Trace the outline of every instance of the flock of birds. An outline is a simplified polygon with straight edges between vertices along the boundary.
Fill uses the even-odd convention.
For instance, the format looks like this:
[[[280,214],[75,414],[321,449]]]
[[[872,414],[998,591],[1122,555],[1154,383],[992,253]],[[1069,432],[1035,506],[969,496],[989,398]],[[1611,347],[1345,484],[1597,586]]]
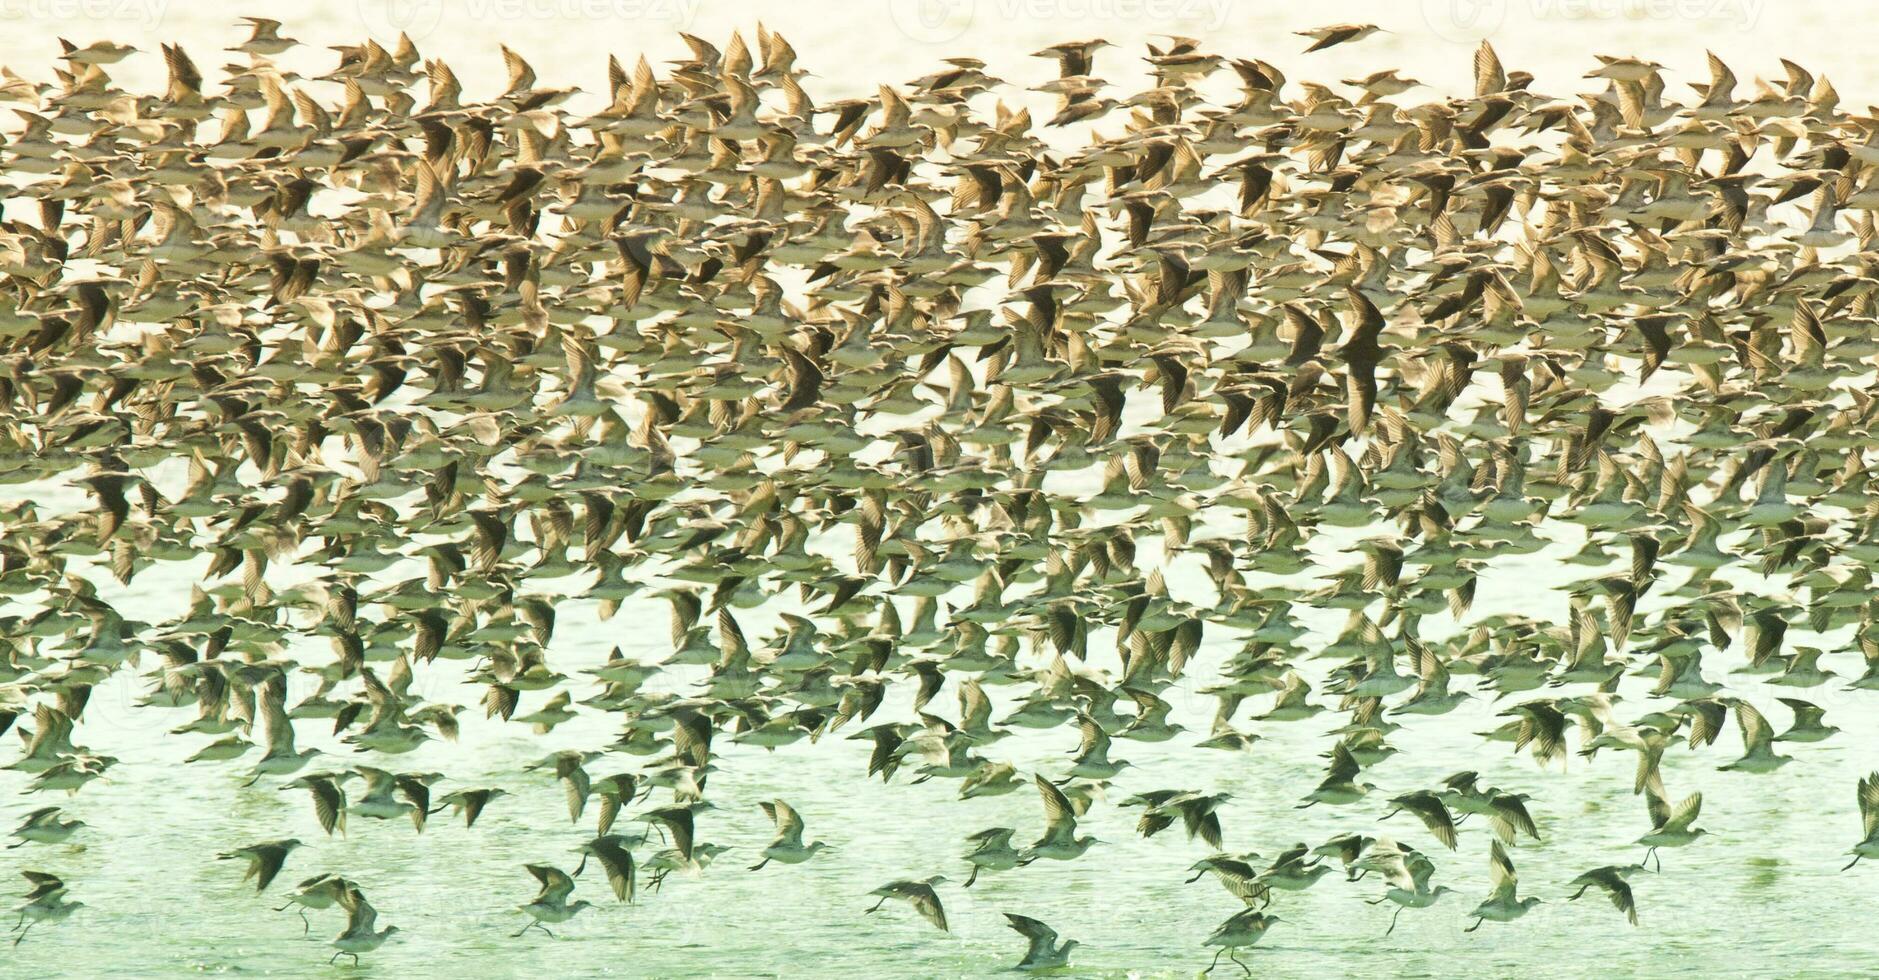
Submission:
[[[1586,96],[1545,96],[1482,44],[1467,97],[1404,102],[1418,83],[1394,71],[1323,85],[1177,37],[1146,51],[1151,88],[1123,97],[1100,78],[1106,41],[1056,44],[1051,117],[1006,104],[1018,91],[971,57],[864,98],[814,102],[789,42],[759,26],[757,50],[685,36],[691,56],[664,69],[610,62],[600,112],[578,115],[513,51],[503,91],[480,102],[410,42],[343,46],[330,73],[305,78],[273,62],[298,43],[254,18],[219,87],[173,44],[163,93],[123,92],[108,73],[131,47],[65,44],[55,84],[0,77],[13,116],[0,155],[12,182],[0,243],[0,640],[0,728],[19,732],[22,791],[74,794],[23,817],[13,846],[48,856],[89,836],[79,792],[117,761],[82,745],[89,694],[130,671],[197,764],[306,798],[320,832],[453,810],[470,826],[511,792],[554,785],[590,837],[573,872],[537,862],[518,937],[712,864],[710,774],[790,743],[857,739],[872,749],[858,779],[955,781],[960,799],[1035,791],[1043,829],[984,828],[871,892],[946,930],[945,886],[1092,852],[1078,820],[1100,805],[1135,809],[1143,837],[1180,827],[1237,909],[1204,942],[1235,961],[1282,919],[1269,909],[1336,872],[1403,912],[1440,903],[1437,860],[1479,816],[1494,887],[1468,914],[1469,930],[1529,913],[1513,859],[1545,803],[1463,772],[1426,787],[1369,779],[1431,717],[1484,698],[1506,719],[1484,740],[1547,767],[1612,752],[1634,757],[1640,851],[1569,881],[1638,921],[1628,878],[1703,837],[1701,793],[1674,802],[1661,761],[1717,744],[1732,715],[1744,750],[1722,770],[1769,774],[1835,733],[1810,688],[1879,689],[1879,500],[1865,461],[1874,440],[1879,119],[1846,111],[1830,83],[1786,62],[1786,82],[1743,84],[1722,61],[1680,101],[1652,61],[1602,57]],[[1304,721],[1327,731],[1323,781],[1297,804],[1348,812],[1350,832],[1267,857],[1225,850],[1229,795],[1202,784],[1107,796],[1132,743],[1182,740],[1202,750],[1186,781],[1260,764],[1262,733]],[[470,713],[543,734],[579,715],[604,716],[615,741],[544,756],[505,788],[401,769],[399,755],[456,734]],[[564,673],[556,611],[571,601],[605,619],[653,596],[671,605],[671,651]],[[1477,584],[1497,560],[1564,544],[1580,577],[1528,614],[1470,615]],[[355,871],[326,868],[292,888],[283,909],[345,912],[333,959],[367,955],[391,938]],[[749,872],[841,858],[785,800],[759,803],[776,829]],[[141,574],[199,580],[173,619],[134,622],[105,598]],[[1001,738],[1062,725],[1081,734],[1075,755],[1036,773],[1000,759]],[[320,848],[281,836],[227,851],[261,890]],[[13,941],[83,906],[39,858]],[[1065,966],[1077,943],[1014,911],[1027,970]],[[1879,773],[1858,785],[1859,858],[1879,856]],[[423,698],[427,671],[479,686],[480,706]],[[1777,685],[1794,721],[1781,732],[1742,693]],[[1212,718],[1176,717],[1174,686],[1213,698]],[[1311,31],[1313,50],[1370,36],[1370,24]],[[738,623],[765,606],[784,624],[753,642]],[[330,730],[352,753],[299,747],[312,729]],[[1345,617],[1335,636],[1305,626],[1314,609]]]

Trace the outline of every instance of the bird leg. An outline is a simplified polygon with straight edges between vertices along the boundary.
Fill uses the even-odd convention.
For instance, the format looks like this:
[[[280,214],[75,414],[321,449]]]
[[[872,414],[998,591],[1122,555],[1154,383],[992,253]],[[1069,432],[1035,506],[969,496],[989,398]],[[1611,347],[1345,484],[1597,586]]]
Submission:
[[[36,924],[36,919],[34,923],[27,923],[23,929],[13,942],[14,947],[19,945],[30,931],[33,924]]]
[[[1863,855],[1858,855],[1856,854],[1852,861],[1851,861],[1841,869],[1843,871],[1848,870],[1855,866]]]
[[[536,920],[532,920],[510,938],[518,938],[530,930],[528,929],[539,927],[540,923]]]
[[[980,869],[978,865],[974,864],[967,880],[962,887],[969,888],[975,881]]]
[[[1210,974],[1217,965],[1219,959],[1225,951],[1225,946],[1217,950],[1215,956],[1209,966],[1209,967],[1202,971],[1203,976]]]
[[[1250,969],[1244,962],[1239,960],[1234,949],[1227,949],[1228,958],[1236,964],[1241,966],[1246,976],[1250,977],[1253,973]]]
[[[1399,906],[1393,917],[1389,928],[1386,932],[1386,937],[1392,933],[1403,910],[1406,906]]]
[[[765,857],[762,861],[748,868],[748,870],[753,871],[760,870],[772,860],[768,857]]]
[[[1473,925],[1465,929],[1464,932],[1471,933],[1477,930],[1483,923],[1486,919],[1477,919]]]
[[[888,898],[886,896],[882,896],[873,907],[866,910],[869,914],[878,911]]]

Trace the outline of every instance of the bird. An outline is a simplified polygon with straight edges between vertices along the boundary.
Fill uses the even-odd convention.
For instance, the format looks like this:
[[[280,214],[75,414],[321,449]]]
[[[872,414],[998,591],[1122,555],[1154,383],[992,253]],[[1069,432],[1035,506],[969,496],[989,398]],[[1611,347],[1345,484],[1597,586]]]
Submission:
[[[1848,852],[1855,856],[1841,870],[1850,870],[1862,857],[1879,856],[1879,772],[1875,772],[1858,781],[1857,802],[1862,821],[1863,839]]]
[[[1518,881],[1512,861],[1498,839],[1490,842],[1490,868],[1493,887],[1488,898],[1478,905],[1471,914],[1477,920],[1464,931],[1473,932],[1485,921],[1510,922],[1523,916],[1542,900],[1535,896],[1517,897]]]
[[[304,844],[296,838],[286,838],[263,841],[218,854],[218,858],[224,860],[244,860],[248,863],[242,881],[254,880],[256,892],[264,891],[279,873],[289,856]]]
[[[18,932],[11,945],[18,946],[37,923],[44,922],[59,922],[86,905],[80,901],[66,899],[67,891],[64,881],[55,875],[40,871],[22,870],[21,874],[33,885],[22,904],[14,909],[19,913],[14,930]]]
[[[28,843],[42,843],[53,844],[62,843],[69,839],[79,830],[87,826],[83,820],[61,818],[61,809],[55,806],[38,808],[26,814],[12,835],[19,839],[16,843],[8,845],[9,849],[20,847]]]
[[[355,966],[359,961],[359,954],[376,950],[400,929],[394,925],[375,930],[377,912],[356,885],[345,889],[338,901],[348,914],[346,928],[331,942],[338,950],[328,962],[335,962],[340,955],[351,956]]]
[[[1625,914],[1630,925],[1637,926],[1638,916],[1634,897],[1627,876],[1643,867],[1635,864],[1622,866],[1612,865],[1599,867],[1581,874],[1568,884],[1579,886],[1569,900],[1578,900],[1589,888],[1596,887],[1606,892],[1615,907]]]
[[[1306,798],[1299,808],[1307,808],[1322,803],[1330,805],[1346,805],[1357,802],[1375,788],[1373,783],[1356,781],[1361,770],[1357,761],[1347,745],[1341,742],[1333,746],[1331,755],[1332,761],[1323,780]]]
[[[1779,755],[1773,749],[1775,734],[1765,717],[1752,704],[1736,698],[1733,703],[1745,750],[1741,758],[1720,767],[1723,771],[1738,771],[1754,773],[1768,773],[1791,761],[1792,757]]]
[[[1251,908],[1247,908],[1235,913],[1213,931],[1203,944],[1219,947],[1208,967],[1202,971],[1203,975],[1210,974],[1223,954],[1242,968],[1249,977],[1252,973],[1251,968],[1238,958],[1237,952],[1239,948],[1256,944],[1280,917],[1267,914]]]
[[[1016,832],[1012,827],[993,827],[970,835],[966,839],[972,846],[965,855],[965,859],[971,866],[971,871],[961,887],[970,888],[982,871],[1005,871],[1018,867],[1022,856],[1019,850],[1011,846],[1011,841]]]
[[[1026,916],[1007,912],[1005,916],[1008,926],[1027,938],[1028,945],[1026,954],[1014,969],[1022,971],[1035,971],[1052,970],[1068,966],[1071,950],[1080,944],[1075,940],[1058,941],[1058,933],[1040,920]]]
[[[276,911],[295,910],[303,921],[303,934],[310,933],[311,922],[306,917],[306,909],[319,910],[329,908],[341,901],[353,884],[349,879],[330,873],[324,873],[302,880],[289,895],[285,905],[278,907]]]
[[[1315,42],[1304,51],[1309,53],[1331,47],[1339,44],[1361,40],[1379,32],[1382,29],[1373,24],[1338,24],[1294,33],[1300,36],[1311,38]]]
[[[892,881],[871,891],[869,895],[880,899],[866,911],[871,913],[880,909],[887,900],[894,899],[907,902],[927,921],[943,932],[949,931],[946,914],[936,891],[938,885],[945,883],[948,879],[941,874],[922,879],[908,879]]]
[[[1661,862],[1656,853],[1659,847],[1682,847],[1706,835],[1708,830],[1692,826],[1700,814],[1704,795],[1700,792],[1692,793],[1673,808],[1668,800],[1660,775],[1653,773],[1645,788],[1647,810],[1652,823],[1652,830],[1636,842],[1647,846],[1646,858],[1657,860],[1660,869]]]
[[[1079,857],[1099,841],[1092,835],[1077,836],[1077,811],[1062,791],[1039,774],[1034,776],[1034,783],[1042,800],[1045,813],[1045,830],[1037,840],[1020,851],[1018,862],[1022,867],[1042,858],[1054,860],[1071,860]]]
[[[466,827],[473,827],[476,821],[490,802],[507,795],[507,791],[498,787],[483,788],[452,791],[438,798],[433,813],[448,807],[453,808],[464,816]]]
[[[1410,908],[1425,908],[1434,905],[1442,895],[1454,890],[1445,885],[1430,886],[1429,882],[1435,870],[1435,865],[1426,856],[1415,850],[1403,848],[1392,841],[1380,839],[1362,860],[1365,870],[1379,870],[1383,875],[1388,887],[1383,895],[1372,904],[1388,901],[1398,906],[1384,935],[1392,934],[1403,910]]]
[[[630,849],[636,842],[622,835],[603,834],[577,847],[583,858],[571,877],[579,877],[585,869],[587,860],[591,857],[601,866],[617,898],[622,901],[633,902],[637,889],[637,865]]]
[[[759,803],[764,812],[775,824],[776,834],[771,843],[764,848],[762,860],[751,866],[750,870],[759,870],[773,860],[788,864],[798,864],[807,861],[818,852],[829,847],[825,842],[817,841],[805,845],[802,839],[805,824],[799,814],[783,800]]]
[[[559,924],[567,921],[592,904],[583,899],[570,902],[569,898],[575,886],[573,879],[566,873],[552,866],[541,864],[529,864],[524,867],[539,883],[540,888],[534,899],[517,908],[529,917],[529,922],[511,938],[518,938],[530,929],[539,929],[553,938],[553,933],[546,928],[550,924]]]

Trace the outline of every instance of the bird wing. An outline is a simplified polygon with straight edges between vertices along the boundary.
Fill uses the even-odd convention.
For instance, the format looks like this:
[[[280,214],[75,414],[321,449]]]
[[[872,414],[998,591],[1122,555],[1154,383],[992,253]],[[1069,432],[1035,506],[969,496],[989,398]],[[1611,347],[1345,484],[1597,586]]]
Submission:
[[[253,869],[257,891],[264,891],[280,871],[288,855],[288,848],[274,842],[273,846],[259,845],[250,852],[254,860]]]
[[[671,806],[652,811],[649,815],[665,824],[672,835],[674,847],[685,858],[690,859],[693,850],[694,838],[694,822],[692,810],[683,806]]]
[[[1781,703],[1789,708],[1794,714],[1794,724],[1798,727],[1817,727],[1824,717],[1824,709],[1810,702],[1801,699],[1784,697],[1778,699]]]
[[[1435,866],[1427,856],[1418,851],[1411,850],[1402,857],[1402,864],[1406,871],[1413,890],[1417,892],[1427,892],[1428,883],[1434,872]]]
[[[942,905],[936,893],[929,886],[922,886],[910,899],[913,906],[922,917],[943,931],[949,931],[946,916]]]
[[[1097,721],[1087,713],[1082,713],[1079,718],[1080,745],[1076,755],[1086,757],[1096,753],[1104,752],[1108,749],[1110,740]]]
[[[1672,813],[1660,773],[1653,771],[1647,778],[1643,789],[1646,800],[1647,811],[1654,829],[1661,829],[1667,825]]]
[[[775,823],[778,837],[800,843],[805,827],[804,822],[798,813],[788,804],[781,800],[777,800],[764,808]]]
[[[1503,90],[1506,86],[1506,75],[1502,65],[1495,51],[1487,41],[1483,41],[1474,54],[1473,63],[1477,97],[1489,95]]]
[[[1301,866],[1305,857],[1310,853],[1307,844],[1298,843],[1280,853],[1273,861],[1270,870],[1280,870]]]
[[[1518,796],[1501,793],[1494,796],[1490,801],[1492,811],[1491,820],[1494,830],[1504,841],[1511,842],[1516,833],[1523,832],[1538,840],[1537,828],[1531,816]]]
[[[636,891],[636,871],[634,859],[630,851],[618,842],[619,838],[608,835],[590,842],[589,851],[601,865],[617,898],[629,902],[633,901]]]
[[[1615,907],[1625,913],[1630,924],[1636,926],[1638,922],[1638,917],[1635,900],[1631,887],[1620,875],[1614,873],[1605,884],[1609,895]]]
[[[1687,830],[1697,818],[1700,813],[1703,800],[1702,794],[1699,790],[1678,803],[1670,814],[1668,820],[1668,825],[1675,828]]]
[[[555,904],[564,903],[575,887],[571,877],[556,867],[538,864],[529,864],[524,867],[542,886],[536,900]]]
[[[34,901],[63,890],[65,886],[62,880],[58,876],[44,872],[29,870],[22,870],[21,874],[34,886],[27,896],[28,901]]]
[[[1008,842],[1015,833],[1014,828],[1002,827],[993,827],[969,835],[966,840],[981,846],[992,845],[1001,842]],[[1879,781],[1879,773],[1875,773],[1875,779]]]
[[[340,895],[339,902],[349,913],[346,933],[373,933],[377,912],[357,887],[349,887]]]
[[[1360,773],[1360,767],[1347,746],[1341,741],[1332,746],[1332,760],[1324,783],[1347,782],[1355,778]]]
[[[1746,701],[1737,700],[1735,704],[1737,721],[1741,732],[1745,750],[1750,752],[1772,745],[1773,732],[1765,717],[1754,707]]]
[[[1453,818],[1444,804],[1431,793],[1418,793],[1398,798],[1398,803],[1418,816],[1440,843],[1452,850],[1457,847],[1457,836]]]
[[[1496,896],[1503,893],[1511,895],[1517,884],[1517,877],[1513,863],[1505,848],[1495,839],[1491,844],[1490,866],[1491,878]]]
[[[1004,913],[1010,927],[1026,937],[1030,943],[1025,959],[1033,959],[1042,955],[1046,956],[1054,950],[1058,935],[1055,930],[1043,922],[1034,918],[1012,913]]]
[[[1879,770],[1858,782],[1858,801],[1862,817],[1864,834],[1870,840],[1879,829]]]
[[[1073,833],[1076,822],[1075,812],[1069,800],[1060,790],[1041,775],[1035,775],[1034,780],[1045,808],[1046,836],[1052,836],[1066,829]]]
[[[330,835],[340,823],[346,804],[345,792],[331,779],[315,779],[309,783],[308,787],[314,802],[317,820],[324,831]]]

